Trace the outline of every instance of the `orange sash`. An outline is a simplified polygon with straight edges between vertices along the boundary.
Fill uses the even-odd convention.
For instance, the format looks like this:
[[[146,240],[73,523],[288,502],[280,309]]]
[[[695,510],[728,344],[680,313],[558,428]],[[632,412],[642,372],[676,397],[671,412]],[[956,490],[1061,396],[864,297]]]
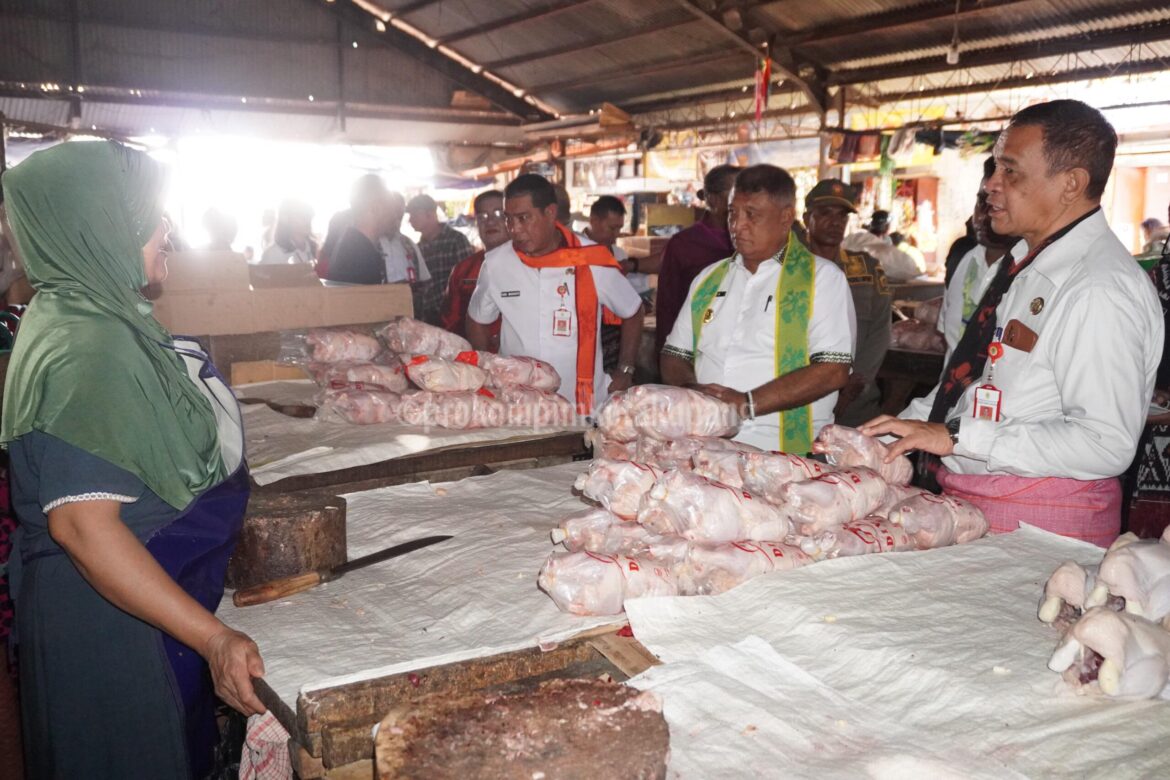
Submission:
[[[577,235],[558,224],[566,246],[545,255],[533,257],[516,250],[517,257],[527,266],[540,269],[547,268],[573,267],[577,269],[575,273],[575,301],[578,325],[576,373],[577,377],[575,397],[578,413],[582,415],[588,414],[592,407],[598,328],[598,298],[590,266],[609,267],[620,270],[620,266],[607,248],[600,245],[582,245]]]

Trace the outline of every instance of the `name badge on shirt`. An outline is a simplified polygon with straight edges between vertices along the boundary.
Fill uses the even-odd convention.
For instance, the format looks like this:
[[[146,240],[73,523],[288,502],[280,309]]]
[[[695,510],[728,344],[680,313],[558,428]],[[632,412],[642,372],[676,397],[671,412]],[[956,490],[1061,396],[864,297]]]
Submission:
[[[417,279],[417,272],[413,266],[408,266],[406,270],[406,275],[408,283],[414,283]]]
[[[572,321],[571,312],[566,308],[562,306],[554,311],[553,318],[553,335],[560,337],[570,337],[572,334]]]
[[[977,419],[984,419],[999,422],[1001,415],[1002,392],[993,385],[989,384],[982,384],[975,389],[973,417]]]

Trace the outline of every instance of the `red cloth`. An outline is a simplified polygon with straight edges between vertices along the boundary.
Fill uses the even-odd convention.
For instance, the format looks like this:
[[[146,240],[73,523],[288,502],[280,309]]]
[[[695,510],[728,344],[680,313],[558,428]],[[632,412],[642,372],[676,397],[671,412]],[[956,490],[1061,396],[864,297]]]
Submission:
[[[476,287],[480,271],[486,254],[485,250],[479,250],[461,261],[452,269],[440,313],[440,320],[443,328],[466,338],[466,329],[467,315],[470,299]],[[498,319],[491,327],[493,344],[498,345],[502,320]]]
[[[1117,478],[1087,481],[1064,478],[1029,478],[1003,475],[979,476],[954,474],[942,466],[936,474],[945,494],[969,501],[980,509],[989,521],[991,533],[1006,533],[1017,529],[1022,522],[1065,536],[1090,542],[1101,547],[1108,547],[1120,532],[1122,501],[1120,482]]]
[[[675,234],[668,242],[664,250],[660,268],[655,303],[656,330],[655,339],[656,353],[660,353],[684,303],[692,282],[704,268],[718,261],[732,256],[735,251],[728,231],[712,229],[702,221]]]

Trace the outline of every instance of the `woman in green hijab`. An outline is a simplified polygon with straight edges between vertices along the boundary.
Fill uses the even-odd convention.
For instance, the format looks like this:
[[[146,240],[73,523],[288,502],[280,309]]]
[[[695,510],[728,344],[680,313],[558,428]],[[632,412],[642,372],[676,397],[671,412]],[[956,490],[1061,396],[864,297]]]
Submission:
[[[225,569],[247,502],[247,475],[236,403],[195,343],[173,339],[156,320],[139,289],[166,276],[166,224],[161,213],[162,169],[147,155],[110,142],[67,143],[35,154],[5,174],[1,183],[11,226],[31,283],[38,291],[22,323],[8,373],[0,438],[9,445],[13,505],[20,523],[9,568],[14,595],[27,771],[30,778],[95,777],[201,778],[209,771],[215,736],[213,692],[245,715],[264,711],[250,680],[264,671],[256,644],[215,619]]]

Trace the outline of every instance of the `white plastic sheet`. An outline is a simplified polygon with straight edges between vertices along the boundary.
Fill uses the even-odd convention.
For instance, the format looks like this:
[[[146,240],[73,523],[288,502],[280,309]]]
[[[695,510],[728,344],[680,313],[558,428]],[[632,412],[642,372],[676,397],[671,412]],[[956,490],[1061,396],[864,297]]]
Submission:
[[[1102,554],[1098,548],[1027,527],[1015,533],[944,549],[831,560],[797,570],[765,575],[720,596],[632,600],[626,606],[636,637],[666,663],[637,677],[634,684],[660,692],[671,729],[672,774],[685,778],[740,778],[746,776],[839,777],[1170,777],[1170,703],[1120,702],[1077,696],[1045,665],[1059,636],[1035,618],[1045,577],[1064,559],[1093,562]]]
[[[260,485],[266,485],[284,478],[363,466],[403,456],[460,445],[528,439],[558,432],[547,429],[501,428],[454,430],[415,427],[396,424],[354,425],[340,421],[292,418],[262,405],[245,405],[242,409],[247,457],[253,479]],[[309,381],[281,381],[234,387],[238,397],[257,397],[283,404],[311,404],[318,387]]]
[[[266,681],[292,707],[298,692],[535,646],[544,641],[560,641],[592,627],[621,621],[612,617],[582,618],[561,613],[536,584],[538,570],[552,548],[548,532],[560,518],[585,506],[572,492],[573,481],[586,464],[576,463],[530,471],[511,471],[439,485],[416,483],[347,495],[348,555],[355,558],[405,541],[434,534],[454,534],[454,539],[351,573],[338,580],[278,602],[238,609],[226,599],[217,614],[228,624],[255,638],[266,662]]]

